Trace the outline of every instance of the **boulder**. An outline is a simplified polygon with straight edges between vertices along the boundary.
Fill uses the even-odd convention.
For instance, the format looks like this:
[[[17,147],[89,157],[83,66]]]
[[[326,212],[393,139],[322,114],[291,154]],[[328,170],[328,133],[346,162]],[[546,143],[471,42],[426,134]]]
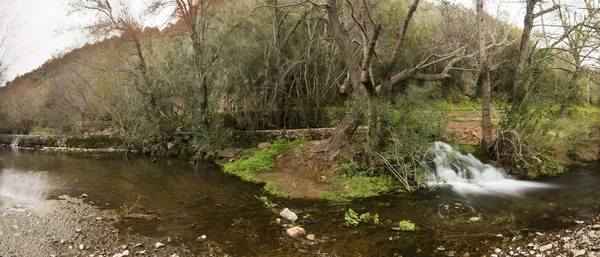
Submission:
[[[286,208],[281,211],[279,215],[286,219],[291,221],[294,222],[298,219],[298,217],[295,213],[291,211],[287,208]]]
[[[258,146],[259,149],[263,149],[271,147],[272,144],[267,142],[262,142],[264,143],[260,143]]]
[[[227,158],[234,158],[237,153],[237,150],[233,148],[226,148],[217,152],[217,157],[220,158],[224,159]]]
[[[297,227],[288,228],[286,231],[287,235],[293,238],[296,238],[302,236],[306,234],[305,230],[303,228],[299,227],[295,226]]]

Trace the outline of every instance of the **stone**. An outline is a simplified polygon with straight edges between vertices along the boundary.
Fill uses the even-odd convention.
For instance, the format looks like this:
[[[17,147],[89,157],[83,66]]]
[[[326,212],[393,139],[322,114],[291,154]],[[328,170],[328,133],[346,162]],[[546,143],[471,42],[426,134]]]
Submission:
[[[586,251],[587,250],[581,249],[583,250],[570,250],[571,254],[572,252],[573,257],[576,257],[585,255]]]
[[[306,234],[305,230],[303,228],[299,227],[295,226],[297,227],[288,228],[286,231],[287,235],[293,238],[296,238],[302,236]]]
[[[143,251],[140,251],[139,250],[138,255],[144,255],[146,252],[146,250],[141,250]]]
[[[271,147],[272,144],[267,142],[262,142],[264,143],[260,143],[258,146],[259,149],[265,149]]]
[[[129,256],[129,252],[130,254],[129,250],[125,250],[120,254],[123,256]]]
[[[444,251],[447,249],[443,246],[438,246],[437,249],[439,251]]]
[[[237,155],[237,150],[233,148],[226,148],[217,152],[217,157],[223,159],[227,159],[235,157],[236,153]]]
[[[154,244],[154,247],[157,249],[161,248],[165,246],[163,243],[158,242]]]
[[[539,250],[543,252],[549,250],[553,248],[553,244],[551,243],[548,244],[540,246]]]
[[[596,230],[600,230],[600,224],[594,224],[592,227],[592,229]]]
[[[494,253],[499,254],[503,251],[502,250],[498,248],[497,247],[494,251]]]
[[[82,244],[80,244],[78,248],[80,250],[84,250],[85,248],[86,247]]]
[[[286,219],[291,221],[294,222],[298,219],[298,217],[295,213],[291,211],[287,208],[286,208],[281,211],[283,212],[280,212],[280,216],[281,216]]]
[[[196,241],[203,241],[207,239],[207,236],[205,235],[200,235],[202,236],[198,237]]]
[[[481,217],[474,216],[476,217],[471,217],[469,218],[469,222],[474,223],[476,223],[481,222],[482,218],[481,220]]]
[[[315,239],[315,235],[313,234],[308,234],[306,237],[306,239],[310,240],[314,240]]]

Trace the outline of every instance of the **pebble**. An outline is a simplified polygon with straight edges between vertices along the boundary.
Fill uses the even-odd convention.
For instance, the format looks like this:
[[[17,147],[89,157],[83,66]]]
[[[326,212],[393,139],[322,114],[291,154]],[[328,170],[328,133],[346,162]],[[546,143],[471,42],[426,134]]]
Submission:
[[[313,234],[308,234],[306,237],[306,239],[310,240],[314,240],[315,239],[315,235]]]
[[[591,228],[595,230],[599,230],[600,228],[600,224],[594,224]]]
[[[125,250],[120,254],[123,256],[129,256],[129,252],[130,254],[129,250]]]
[[[572,253],[574,257],[582,256],[586,254],[586,250],[571,250],[571,254]]]
[[[297,238],[297,237],[305,235],[306,233],[304,229],[300,227],[291,227],[293,228],[288,228],[286,231],[287,235],[293,238]]]
[[[439,251],[444,251],[447,249],[443,246],[438,246],[437,249]]]
[[[291,211],[287,208],[285,208],[280,212],[280,216],[281,216],[286,219],[291,221],[294,222],[298,219],[298,217],[295,213]]]
[[[78,250],[84,250],[85,248],[86,247],[82,244],[80,244],[78,248],[80,249]]]
[[[201,235],[203,236],[198,237],[196,241],[203,241],[207,239],[207,236],[205,235]]]
[[[544,245],[539,248],[542,252],[552,249],[553,245],[554,244],[550,243],[545,245]]]
[[[157,250],[158,249],[165,246],[163,243],[158,242],[154,244],[154,246]]]

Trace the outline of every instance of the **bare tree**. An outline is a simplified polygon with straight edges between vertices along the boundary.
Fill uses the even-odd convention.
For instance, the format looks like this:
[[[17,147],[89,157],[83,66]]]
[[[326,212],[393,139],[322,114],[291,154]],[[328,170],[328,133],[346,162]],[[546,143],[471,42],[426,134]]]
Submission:
[[[71,14],[76,13],[86,13],[97,17],[84,27],[91,35],[100,38],[106,38],[113,35],[119,35],[133,42],[137,59],[135,67],[139,74],[136,74],[137,80],[135,84],[138,91],[143,94],[149,97],[151,106],[156,106],[156,100],[152,90],[152,83],[148,75],[148,68],[142,47],[142,38],[143,24],[141,20],[136,17],[130,5],[125,0],[71,0],[69,3]]]
[[[571,74],[571,77],[568,84],[564,99],[561,103],[560,116],[566,116],[569,107],[574,101],[578,80],[586,72],[586,66],[590,65],[597,60],[597,52],[600,47],[600,37],[597,36],[600,30],[597,26],[599,19],[600,11],[600,7],[591,0],[585,0],[582,7],[578,6],[574,7],[558,8],[558,14],[561,24],[561,28],[563,32],[555,42],[553,49],[557,52],[556,57],[560,59],[562,62],[567,63],[570,68],[559,68]]]
[[[212,46],[208,44],[208,40],[212,32],[216,30],[211,22],[210,18],[214,16],[223,0],[153,0],[148,9],[148,13],[158,13],[165,9],[172,13],[169,17],[181,20],[185,25],[185,32],[192,42],[196,81],[201,92],[201,101],[200,105],[202,113],[207,113],[209,106],[209,97],[212,88],[210,79],[210,75],[212,68],[220,53],[221,48]]]
[[[519,88],[527,84],[523,79],[523,71],[525,68],[528,57],[531,55],[532,51],[530,44],[531,31],[532,31],[534,24],[534,19],[543,15],[555,11],[561,6],[557,4],[545,10],[541,10],[537,13],[534,13],[535,6],[539,3],[540,9],[542,5],[542,0],[524,0],[526,3],[526,12],[524,18],[523,29],[520,44],[517,66],[515,72],[513,84],[513,103],[517,104],[520,101],[519,92],[527,92],[527,88]]]
[[[7,4],[4,0],[0,0],[0,83],[4,83],[6,80],[6,72],[8,68],[9,62],[9,49],[10,51],[9,40],[11,39],[12,33],[15,27],[15,23],[9,19],[7,12]]]
[[[487,153],[488,149],[488,145],[492,140],[491,111],[490,112],[491,94],[491,90],[490,67],[487,60],[485,39],[486,35],[485,26],[485,21],[484,0],[477,0],[476,5],[477,23],[478,33],[479,65],[480,79],[482,94],[482,138],[481,145],[483,150]]]
[[[432,53],[424,56],[417,62],[401,70],[397,70],[396,66],[404,46],[410,24],[419,5],[419,0],[410,1],[406,13],[400,26],[391,29],[397,31],[393,46],[393,51],[388,60],[383,59],[383,55],[377,54],[377,44],[382,28],[382,24],[374,19],[373,11],[381,1],[375,0],[366,0],[354,2],[356,7],[351,0],[345,2],[350,14],[342,15],[339,8],[343,5],[334,0],[328,0],[326,4],[321,5],[326,9],[331,34],[339,48],[348,72],[348,76],[345,85],[350,96],[347,115],[338,125],[328,143],[323,145],[321,151],[329,150],[333,153],[349,139],[356,130],[364,114],[359,105],[359,99],[361,92],[366,92],[369,105],[369,134],[368,138],[370,145],[378,145],[381,128],[379,118],[379,103],[384,96],[388,95],[393,87],[401,84],[411,79],[424,80],[440,80],[449,77],[449,71],[461,60],[474,57],[475,53],[465,54],[466,46],[457,46],[448,52],[444,53]],[[378,60],[381,71],[380,83],[376,86],[372,70],[373,60]],[[442,64],[442,68],[432,73],[425,73],[425,69]],[[495,43],[486,46],[482,41],[484,50],[499,45],[503,43]]]

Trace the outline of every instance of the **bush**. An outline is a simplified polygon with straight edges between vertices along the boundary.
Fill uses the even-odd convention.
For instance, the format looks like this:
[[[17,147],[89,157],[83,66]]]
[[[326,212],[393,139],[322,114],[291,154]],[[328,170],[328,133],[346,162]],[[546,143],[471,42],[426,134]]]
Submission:
[[[398,180],[404,189],[409,193],[422,188],[426,188],[424,176],[427,171],[424,168],[420,163],[422,157],[429,149],[433,142],[442,140],[443,135],[446,133],[446,123],[441,113],[425,111],[426,107],[423,99],[427,99],[432,89],[430,88],[422,88],[410,87],[404,97],[399,101],[399,105],[394,107],[384,107],[382,111],[387,128],[387,140],[383,153],[378,154],[380,162],[379,165],[389,172],[394,178]]]

